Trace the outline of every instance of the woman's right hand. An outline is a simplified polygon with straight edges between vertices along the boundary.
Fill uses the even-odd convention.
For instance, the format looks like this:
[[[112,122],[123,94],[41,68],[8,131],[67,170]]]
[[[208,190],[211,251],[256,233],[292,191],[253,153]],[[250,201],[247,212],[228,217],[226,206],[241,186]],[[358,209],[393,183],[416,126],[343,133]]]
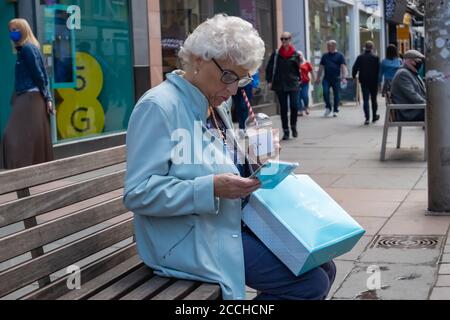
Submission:
[[[232,199],[232,200],[237,199],[244,198],[248,196],[260,188],[261,184],[259,180],[253,179],[243,178],[233,174],[222,174],[214,176],[214,193],[215,197],[219,198]]]

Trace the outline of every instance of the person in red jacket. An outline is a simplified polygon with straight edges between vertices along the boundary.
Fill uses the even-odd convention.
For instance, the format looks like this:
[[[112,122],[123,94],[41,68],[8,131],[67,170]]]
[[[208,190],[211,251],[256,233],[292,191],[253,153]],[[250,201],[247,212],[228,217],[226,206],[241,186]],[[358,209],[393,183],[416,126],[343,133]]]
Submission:
[[[301,69],[301,82],[299,96],[299,116],[309,115],[309,88],[311,81],[315,82],[315,74],[312,66],[310,62],[305,59],[303,53],[299,50],[299,54],[301,62],[300,71]]]

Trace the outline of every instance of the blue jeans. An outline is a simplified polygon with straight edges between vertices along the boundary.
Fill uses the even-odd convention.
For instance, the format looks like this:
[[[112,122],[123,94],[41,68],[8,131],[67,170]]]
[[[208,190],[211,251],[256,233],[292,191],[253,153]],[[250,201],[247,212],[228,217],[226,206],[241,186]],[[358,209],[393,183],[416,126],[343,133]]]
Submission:
[[[324,79],[323,82],[323,93],[326,106],[327,110],[332,110],[332,108],[330,100],[330,93],[331,89],[333,89],[334,101],[334,106],[333,111],[337,113],[338,111],[339,113],[340,95],[340,81],[339,79],[331,81],[332,80]]]
[[[298,105],[299,107],[299,111],[305,111],[308,107],[309,109],[309,83],[305,83],[307,84],[301,84],[301,87],[299,93],[299,101]]]
[[[336,273],[336,266],[332,261],[297,277],[248,229],[244,228],[242,234],[244,253],[246,280],[246,285],[262,293],[254,299],[257,300],[325,300],[335,279]]]

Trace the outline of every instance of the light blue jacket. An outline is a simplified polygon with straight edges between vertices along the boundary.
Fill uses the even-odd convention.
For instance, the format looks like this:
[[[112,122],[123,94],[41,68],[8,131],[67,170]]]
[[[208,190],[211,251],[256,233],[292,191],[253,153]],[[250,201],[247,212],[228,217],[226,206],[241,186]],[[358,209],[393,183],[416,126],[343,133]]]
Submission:
[[[224,173],[240,174],[230,157],[225,164],[201,163],[201,152],[192,152],[193,164],[175,164],[171,155],[174,147],[180,142],[170,139],[177,129],[182,129],[194,136],[195,130],[195,121],[206,122],[208,106],[208,102],[202,93],[176,72],[167,76],[167,81],[147,92],[138,103],[132,115],[127,136],[127,173],[125,184],[124,204],[134,215],[135,233],[139,255],[147,265],[154,269],[157,275],[221,284],[224,299],[245,300],[245,275],[243,249],[241,234],[241,200],[215,199],[213,179],[214,175]],[[224,144],[217,138],[210,147],[219,154],[223,154]],[[228,127],[232,126],[228,110],[222,106],[219,112]],[[203,134],[211,141],[212,135],[204,129]],[[207,146],[208,142],[203,141],[203,149]]]

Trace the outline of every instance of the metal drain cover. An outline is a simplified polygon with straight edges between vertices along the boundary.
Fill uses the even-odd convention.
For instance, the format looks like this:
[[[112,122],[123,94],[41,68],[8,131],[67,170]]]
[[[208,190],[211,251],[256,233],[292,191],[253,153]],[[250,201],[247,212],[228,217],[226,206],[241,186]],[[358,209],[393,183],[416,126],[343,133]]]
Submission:
[[[421,236],[378,236],[374,241],[371,247],[390,249],[435,249],[439,243],[439,237]]]

